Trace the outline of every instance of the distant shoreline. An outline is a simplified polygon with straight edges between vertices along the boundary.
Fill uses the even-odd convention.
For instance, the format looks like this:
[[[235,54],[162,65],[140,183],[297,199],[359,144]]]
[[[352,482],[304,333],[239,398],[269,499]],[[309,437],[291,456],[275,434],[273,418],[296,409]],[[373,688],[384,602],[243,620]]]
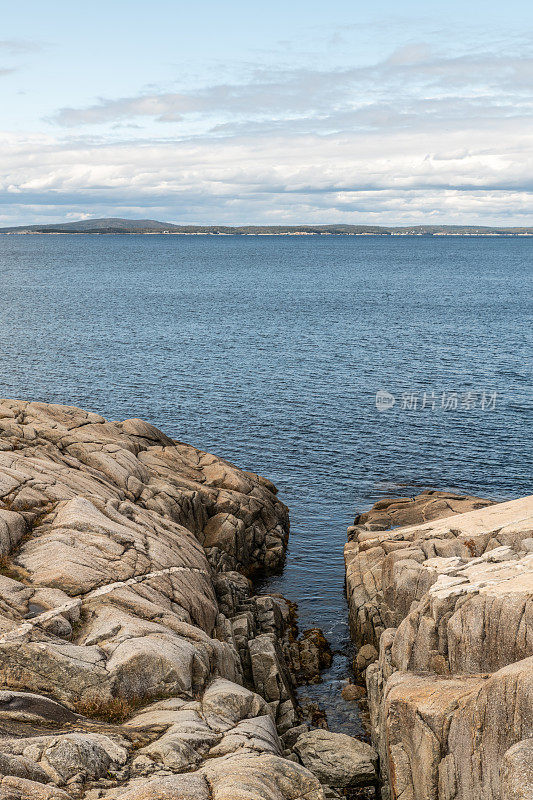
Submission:
[[[58,222],[4,227],[0,228],[0,235],[81,235],[131,235],[260,236],[443,236],[533,236],[533,227],[465,225],[375,225],[330,223],[330,224],[245,225],[186,225],[147,219],[99,218],[62,223]]]
[[[481,232],[430,232],[422,233],[408,232],[404,233],[390,232],[357,233],[345,232],[333,233],[316,231],[312,233],[302,232],[283,232],[249,233],[234,232],[230,233],[207,232],[203,231],[195,232],[162,232],[158,231],[148,232],[126,231],[120,232],[98,231],[0,231],[0,236],[219,236],[260,237],[268,236],[301,237],[347,236],[354,237],[473,237],[497,237],[513,238],[520,237],[533,237],[533,232],[491,232],[487,233]]]

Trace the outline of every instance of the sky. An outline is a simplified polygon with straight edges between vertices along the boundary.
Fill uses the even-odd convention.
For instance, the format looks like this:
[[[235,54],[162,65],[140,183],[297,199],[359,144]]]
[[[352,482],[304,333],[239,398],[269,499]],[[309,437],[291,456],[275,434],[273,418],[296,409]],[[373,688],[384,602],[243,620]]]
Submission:
[[[106,217],[149,218],[184,224],[296,224],[300,223],[533,225],[533,4],[529,2],[378,0],[374,2],[295,0],[245,1],[95,0],[84,5],[55,0],[0,1],[0,226]]]

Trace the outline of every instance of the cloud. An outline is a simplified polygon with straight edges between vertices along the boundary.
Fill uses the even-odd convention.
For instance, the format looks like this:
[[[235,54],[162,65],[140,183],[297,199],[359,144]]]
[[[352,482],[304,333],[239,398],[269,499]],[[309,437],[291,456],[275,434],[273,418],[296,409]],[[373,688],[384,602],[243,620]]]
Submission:
[[[485,52],[454,56],[437,54],[424,42],[400,47],[377,64],[346,69],[317,70],[307,69],[256,69],[243,83],[219,83],[188,92],[151,92],[118,99],[101,98],[96,104],[83,108],[67,107],[59,110],[52,118],[57,124],[67,127],[123,122],[145,118],[165,122],[182,122],[187,119],[204,119],[208,125],[215,118],[218,126],[234,120],[255,121],[265,119],[278,122],[285,120],[291,125],[295,118],[307,120],[310,131],[315,123],[322,128],[324,116],[335,126],[335,119],[357,123],[356,112],[367,116],[368,107],[389,106],[396,117],[410,113],[418,105],[418,115],[425,115],[422,103],[440,103],[446,117],[446,104],[453,107],[463,102],[465,118],[469,112],[467,101],[474,107],[482,104],[501,114],[508,113],[510,100],[533,113],[533,57]],[[378,127],[389,122],[386,118],[367,123]]]
[[[29,40],[15,39],[5,39],[0,41],[0,51],[12,55],[22,55],[39,51],[44,47],[41,43]]]
[[[398,48],[388,57],[384,63],[393,67],[410,66],[417,64],[423,64],[432,58],[432,54],[430,46],[427,43],[423,42],[421,43],[404,45]]]
[[[39,51],[43,46],[39,43],[27,40],[11,39],[0,40],[0,55],[11,56],[20,56]],[[2,67],[0,70],[0,77],[6,76],[18,71],[19,67]]]
[[[53,137],[7,137],[0,141],[0,204],[4,207],[56,207],[61,216],[76,209],[106,216],[118,215],[123,207],[144,209],[142,216],[163,216],[171,221],[196,222],[356,221],[405,222],[425,221],[529,223],[533,185],[533,126],[526,130],[512,118],[483,127],[413,130],[383,130],[370,135],[360,132],[325,135],[236,135],[218,140],[215,147],[211,137],[158,141],[143,140],[110,142],[82,137],[72,140]]]
[[[396,49],[377,63],[340,69],[251,68],[243,80],[212,83],[191,91],[159,92],[152,87],[147,92],[122,98],[104,98],[84,108],[62,108],[54,117],[55,125],[48,136],[0,135],[0,207],[4,216],[17,215],[26,221],[54,215],[61,220],[71,213],[104,216],[147,216],[192,223],[359,222],[404,223],[422,222],[531,224],[533,185],[533,59],[520,52],[441,53],[421,41]],[[176,123],[159,129],[152,121]]]

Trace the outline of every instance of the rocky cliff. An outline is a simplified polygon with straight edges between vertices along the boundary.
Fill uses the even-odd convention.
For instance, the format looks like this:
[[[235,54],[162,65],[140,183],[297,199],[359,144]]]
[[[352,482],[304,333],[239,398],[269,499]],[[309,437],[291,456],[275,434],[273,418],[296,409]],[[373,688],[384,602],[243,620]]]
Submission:
[[[131,800],[322,800],[324,789],[291,746],[308,730],[301,725],[294,694],[295,677],[310,681],[324,656],[315,647],[320,631],[296,640],[290,605],[280,597],[253,595],[249,576],[277,571],[283,563],[288,534],[288,513],[269,481],[204,452],[172,440],[140,419],[111,423],[96,414],[69,407],[2,400],[0,410],[0,800],[66,800],[74,797]],[[367,757],[363,769],[375,770]]]
[[[443,492],[425,492],[417,497],[381,501],[368,513],[357,517],[345,549],[347,588],[352,634],[360,649],[358,659],[366,679],[373,741],[380,753],[382,775],[385,779],[384,796],[399,800],[533,800],[533,496],[500,504]]]

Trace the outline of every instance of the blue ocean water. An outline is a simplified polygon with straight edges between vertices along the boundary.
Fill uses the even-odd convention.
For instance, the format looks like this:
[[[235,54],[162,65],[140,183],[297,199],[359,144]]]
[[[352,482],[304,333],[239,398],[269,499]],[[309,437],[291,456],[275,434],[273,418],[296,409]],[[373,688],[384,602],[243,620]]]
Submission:
[[[327,705],[336,728],[349,731],[358,726],[346,704],[339,703],[340,681],[346,669],[348,639],[343,590],[342,546],[354,514],[384,496],[417,493],[417,486],[449,487],[498,499],[511,498],[531,491],[531,299],[533,239],[499,237],[59,236],[0,236],[0,291],[1,395],[78,405],[116,419],[140,415],[173,436],[272,478],[291,511],[292,533],[286,569],[267,586],[299,602],[301,628],[321,625],[340,654],[324,683],[306,693]],[[376,392],[388,392],[396,401],[388,411],[376,409]]]

